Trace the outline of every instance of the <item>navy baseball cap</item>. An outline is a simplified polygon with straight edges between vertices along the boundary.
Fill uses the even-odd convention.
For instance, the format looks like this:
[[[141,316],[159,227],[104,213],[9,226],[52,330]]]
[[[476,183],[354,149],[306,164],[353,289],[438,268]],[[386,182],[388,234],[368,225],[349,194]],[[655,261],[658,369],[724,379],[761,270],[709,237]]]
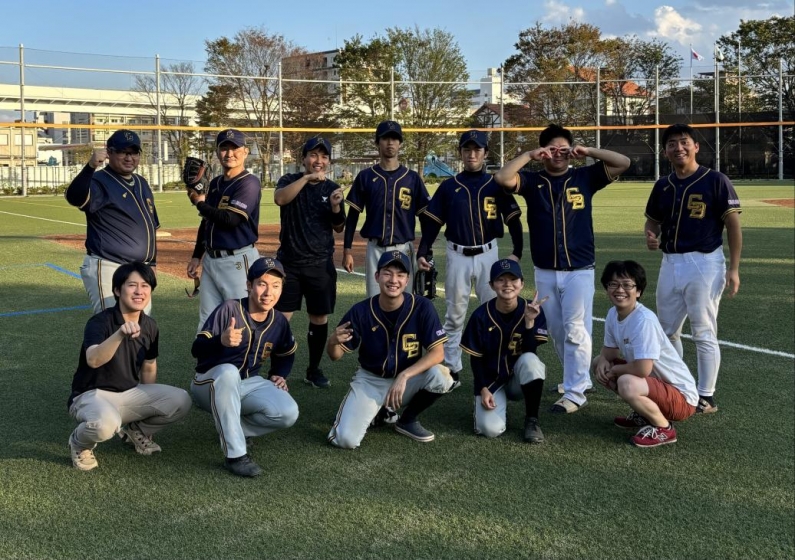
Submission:
[[[108,139],[106,145],[107,149],[118,151],[133,147],[141,151],[141,142],[139,136],[133,131],[125,129],[121,129],[113,133]]]
[[[309,139],[304,145],[302,149],[302,157],[306,156],[308,152],[319,148],[323,148],[330,157],[332,155],[331,146],[329,141],[322,137],[315,137]]]
[[[241,131],[234,129],[227,129],[220,132],[219,133],[216,138],[216,147],[220,147],[222,143],[229,142],[238,147],[242,147],[246,145],[246,136]]]
[[[279,260],[269,257],[262,257],[255,261],[250,267],[247,273],[247,279],[251,282],[267,273],[274,273],[284,278],[286,275],[283,267]]]
[[[462,134],[459,141],[459,149],[464,147],[466,144],[471,142],[482,148],[488,149],[488,135],[484,132],[476,130],[469,130]]]
[[[497,261],[492,265],[490,273],[490,281],[492,282],[504,274],[511,274],[523,280],[523,274],[519,263],[510,259],[502,259]]]
[[[403,137],[401,125],[395,121],[388,120],[380,123],[377,127],[375,137],[376,143],[383,137],[391,135],[397,137],[400,142],[403,143]]]
[[[411,264],[408,256],[401,251],[394,250],[388,251],[383,254],[378,261],[377,270],[378,271],[390,265],[396,264],[402,267],[408,273],[411,269]]]

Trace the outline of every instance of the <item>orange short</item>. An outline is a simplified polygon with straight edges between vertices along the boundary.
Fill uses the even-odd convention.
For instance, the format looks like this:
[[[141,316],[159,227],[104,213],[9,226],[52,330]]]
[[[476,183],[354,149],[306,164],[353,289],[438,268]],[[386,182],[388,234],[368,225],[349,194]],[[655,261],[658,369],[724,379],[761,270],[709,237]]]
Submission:
[[[662,414],[670,421],[680,421],[688,418],[695,413],[696,407],[687,402],[683,393],[671,385],[654,377],[649,376],[646,379],[649,390],[648,397],[657,404]]]

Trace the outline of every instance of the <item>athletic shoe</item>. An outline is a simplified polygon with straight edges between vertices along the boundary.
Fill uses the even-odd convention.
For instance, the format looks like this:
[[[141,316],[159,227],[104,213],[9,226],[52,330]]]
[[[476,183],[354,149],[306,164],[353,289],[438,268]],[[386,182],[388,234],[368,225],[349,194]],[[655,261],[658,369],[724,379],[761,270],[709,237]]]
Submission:
[[[380,409],[375,417],[370,423],[370,427],[378,427],[383,426],[388,424],[392,424],[397,423],[398,415],[395,411],[388,407],[385,406]]]
[[[395,430],[399,433],[407,436],[416,441],[423,442],[429,442],[434,440],[435,436],[434,434],[423,427],[418,420],[406,424],[402,423],[398,420],[395,424]]]
[[[631,441],[635,446],[643,448],[650,448],[677,442],[677,435],[675,429],[671,423],[668,428],[662,428],[651,425],[648,425],[640,429],[636,435],[631,437]]]
[[[259,476],[262,472],[262,470],[247,454],[239,458],[231,460],[227,458],[224,462],[224,467],[232,473],[238,476],[245,477],[254,477]]]
[[[122,440],[132,443],[135,447],[136,452],[143,455],[148,456],[156,452],[161,452],[161,447],[153,441],[150,436],[145,435],[134,423],[130,423],[120,429],[119,436]]]
[[[549,412],[555,414],[566,414],[573,413],[577,411],[588,404],[586,400],[582,404],[578,405],[572,401],[567,398],[563,397],[554,403],[554,405],[550,408]]]
[[[304,382],[313,387],[318,388],[327,388],[330,386],[330,382],[323,374],[322,369],[317,369],[312,372],[307,372]]]
[[[97,467],[98,463],[95,457],[92,449],[82,448],[74,439],[74,435],[72,434],[69,439],[69,445],[72,463],[75,468],[82,471],[89,471]]]
[[[524,430],[524,441],[531,443],[544,443],[544,436],[538,424],[538,419],[534,417],[529,417],[525,419]]]
[[[565,390],[562,383],[556,385],[549,388],[549,393],[556,393],[561,395],[565,394]],[[587,388],[584,392],[586,394],[591,394],[596,393],[596,387],[592,386]]]
[[[451,392],[461,386],[460,375],[462,371],[463,370],[460,370],[455,372],[451,372],[450,375],[453,379],[453,383],[449,391],[447,392]]]
[[[706,398],[700,397],[696,409],[696,413],[700,413],[707,414],[714,413],[718,411],[718,407],[714,400],[711,404]]]
[[[614,425],[621,428],[636,429],[649,425],[649,422],[642,416],[633,410],[632,412],[625,417],[620,416],[614,418]]]

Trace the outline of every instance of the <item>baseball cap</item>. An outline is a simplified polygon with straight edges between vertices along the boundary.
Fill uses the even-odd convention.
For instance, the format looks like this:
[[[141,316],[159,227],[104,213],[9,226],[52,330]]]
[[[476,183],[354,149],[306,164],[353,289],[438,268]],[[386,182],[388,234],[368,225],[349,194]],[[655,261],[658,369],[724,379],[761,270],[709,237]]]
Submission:
[[[388,120],[380,123],[377,127],[375,137],[376,142],[383,137],[389,135],[396,136],[400,142],[403,142],[403,136],[400,124],[395,121]]]
[[[220,132],[219,133],[216,138],[216,147],[220,147],[221,144],[228,141],[238,147],[242,147],[246,145],[246,136],[241,131],[234,129],[227,129]]]
[[[250,267],[247,273],[247,279],[251,282],[267,273],[275,273],[283,278],[286,276],[284,269],[280,261],[271,257],[262,257],[255,261]]]
[[[472,142],[478,146],[482,148],[488,148],[488,135],[484,132],[476,130],[470,130],[463,133],[460,138],[459,143],[459,148],[463,148],[467,143]]]
[[[492,282],[501,276],[508,273],[513,275],[522,280],[523,276],[521,268],[518,262],[510,259],[502,259],[497,261],[492,265],[490,273],[490,281]]]
[[[378,271],[392,264],[398,264],[408,273],[411,269],[411,265],[408,256],[400,251],[394,250],[392,251],[388,251],[383,254],[378,261],[377,270]]]
[[[330,157],[332,155],[331,146],[329,141],[322,137],[315,137],[309,139],[304,145],[302,149],[302,157],[306,157],[307,153],[318,148],[323,148]]]
[[[141,151],[141,142],[139,136],[133,131],[125,129],[120,129],[113,133],[107,140],[106,147],[111,150],[118,151],[133,147]]]

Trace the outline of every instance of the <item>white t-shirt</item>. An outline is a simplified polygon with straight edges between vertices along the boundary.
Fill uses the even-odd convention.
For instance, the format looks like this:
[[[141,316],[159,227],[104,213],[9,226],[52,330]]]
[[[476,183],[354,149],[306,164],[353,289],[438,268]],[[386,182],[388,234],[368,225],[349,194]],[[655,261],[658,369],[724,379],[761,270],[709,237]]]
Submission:
[[[610,348],[618,348],[623,358],[628,362],[643,359],[653,360],[653,367],[651,375],[675,387],[685,396],[687,402],[695,407],[698,403],[698,394],[695,380],[686,365],[679,356],[663,330],[656,315],[638,301],[635,309],[623,320],[619,321],[617,311],[614,307],[609,310],[605,322],[604,346]]]

